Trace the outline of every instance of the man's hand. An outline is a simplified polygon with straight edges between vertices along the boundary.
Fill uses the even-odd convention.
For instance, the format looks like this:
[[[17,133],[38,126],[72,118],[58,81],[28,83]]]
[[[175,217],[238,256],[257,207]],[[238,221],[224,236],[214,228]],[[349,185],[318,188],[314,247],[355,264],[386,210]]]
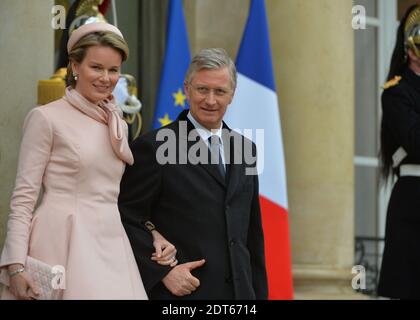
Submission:
[[[182,296],[189,295],[199,287],[200,283],[199,279],[198,279],[191,274],[191,271],[196,268],[200,267],[204,265],[205,261],[204,259],[196,261],[190,262],[178,265],[171,270],[162,281],[166,287],[173,295],[178,296]]]

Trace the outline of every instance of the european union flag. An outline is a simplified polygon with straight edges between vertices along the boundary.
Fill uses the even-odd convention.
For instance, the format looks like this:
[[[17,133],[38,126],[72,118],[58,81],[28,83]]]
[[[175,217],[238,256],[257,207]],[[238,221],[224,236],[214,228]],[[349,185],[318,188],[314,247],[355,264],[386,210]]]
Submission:
[[[157,100],[153,124],[153,128],[159,128],[175,120],[180,112],[188,107],[185,94],[183,90],[183,83],[190,61],[190,54],[184,15],[183,13],[182,0],[169,0],[169,4],[167,28],[166,50],[165,54]]]

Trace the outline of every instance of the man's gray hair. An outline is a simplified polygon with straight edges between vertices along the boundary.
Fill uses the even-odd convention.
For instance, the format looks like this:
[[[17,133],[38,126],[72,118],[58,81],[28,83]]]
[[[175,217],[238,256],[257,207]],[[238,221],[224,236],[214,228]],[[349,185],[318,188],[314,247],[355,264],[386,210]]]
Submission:
[[[236,89],[237,79],[237,73],[236,68],[234,63],[225,50],[221,48],[210,48],[206,49],[203,49],[196,55],[193,58],[186,75],[185,80],[187,84],[190,84],[195,73],[196,72],[205,69],[218,69],[222,68],[227,67],[229,72],[231,84],[232,89]]]

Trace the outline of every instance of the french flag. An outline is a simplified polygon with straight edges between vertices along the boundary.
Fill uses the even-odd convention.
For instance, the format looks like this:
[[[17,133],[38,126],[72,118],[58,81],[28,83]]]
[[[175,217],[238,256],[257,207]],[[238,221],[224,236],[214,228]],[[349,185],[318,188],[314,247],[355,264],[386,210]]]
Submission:
[[[269,299],[293,299],[293,292],[288,217],[288,208],[286,184],[286,177],[278,101],[273,71],[268,27],[264,0],[251,0],[250,11],[237,58],[236,64],[238,72],[238,80],[236,92],[232,103],[228,108],[224,119],[231,128],[236,128],[243,133],[245,129],[253,129],[252,139],[257,145],[258,161],[264,161],[262,171],[259,176],[260,192],[260,200],[265,243],[266,266],[268,275]],[[264,129],[264,141],[255,138],[257,129]]]

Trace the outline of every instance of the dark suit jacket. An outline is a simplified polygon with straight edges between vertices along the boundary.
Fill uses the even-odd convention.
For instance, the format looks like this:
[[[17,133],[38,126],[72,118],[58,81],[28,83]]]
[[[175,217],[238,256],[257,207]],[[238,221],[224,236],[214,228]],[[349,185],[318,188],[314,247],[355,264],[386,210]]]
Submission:
[[[127,166],[122,180],[119,201],[119,208],[124,226],[131,243],[145,287],[151,299],[177,299],[166,288],[161,281],[172,268],[160,265],[149,259],[154,251],[151,234],[143,224],[148,220],[153,222],[160,233],[176,246],[179,263],[189,262],[205,258],[207,263],[191,272],[200,280],[200,288],[182,299],[266,299],[268,294],[264,252],[264,244],[258,194],[258,175],[245,175],[244,155],[237,152],[239,145],[247,145],[256,151],[255,144],[229,129],[231,146],[229,150],[224,151],[232,157],[240,155],[242,164],[227,164],[227,177],[223,179],[216,165],[208,164],[170,164],[162,165],[158,163],[156,154],[163,150],[164,142],[156,138],[169,129],[176,141],[177,159],[180,154],[185,156],[197,142],[187,141],[187,135],[194,127],[187,117],[188,111],[184,111],[176,121],[163,128],[148,133],[135,140],[131,146],[135,161],[134,166]],[[186,129],[184,133],[179,132],[181,122]],[[198,143],[205,143],[198,137]]]

